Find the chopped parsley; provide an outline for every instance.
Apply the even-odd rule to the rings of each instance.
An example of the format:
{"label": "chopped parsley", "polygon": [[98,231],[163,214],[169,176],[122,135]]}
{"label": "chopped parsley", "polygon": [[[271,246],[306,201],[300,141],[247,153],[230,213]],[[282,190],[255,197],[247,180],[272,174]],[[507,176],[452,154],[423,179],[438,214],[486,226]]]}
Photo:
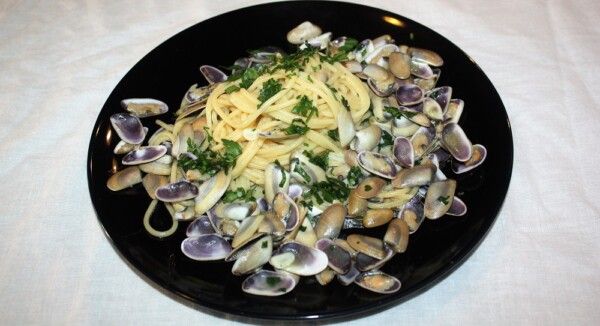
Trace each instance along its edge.
{"label": "chopped parsley", "polygon": [[393,118],[398,119],[402,117],[404,117],[408,119],[412,119],[419,112],[415,112],[400,110],[396,108],[392,107],[387,107],[387,105],[384,109],[384,111],[390,114]]}
{"label": "chopped parsley", "polygon": [[225,93],[228,94],[230,94],[239,90],[240,88],[239,86],[235,85],[231,85],[225,89]]}
{"label": "chopped parsley", "polygon": [[319,116],[318,109],[314,106],[312,101],[305,95],[304,95],[300,97],[300,101],[293,107],[291,111],[292,113],[296,113],[302,116],[306,117],[306,122],[310,121],[313,115]]}
{"label": "chopped parsley", "polygon": [[350,189],[343,182],[335,178],[328,177],[326,181],[323,181],[313,184],[310,190],[305,193],[305,198],[309,198],[311,195],[315,199],[318,204],[322,204],[324,201],[331,203],[335,200],[344,201],[349,197]]}
{"label": "chopped parsley", "polygon": [[194,143],[190,137],[187,142],[188,148],[188,152],[196,156],[196,159],[186,156],[181,156],[178,161],[179,166],[185,170],[183,171],[194,170],[198,170],[200,173],[212,176],[222,170],[227,173],[230,168],[235,166],[238,157],[243,152],[241,147],[238,143],[226,139],[222,139],[225,146],[225,154],[213,151],[209,149],[202,151],[199,144]]}
{"label": "chopped parsley", "polygon": [[282,178],[279,184],[279,187],[283,187],[285,185],[287,177],[285,170],[277,159],[276,159],[274,163],[279,170],[280,170],[282,174]]}
{"label": "chopped parsley", "polygon": [[393,145],[394,141],[394,137],[388,132],[384,130],[382,130],[382,135],[378,146],[379,146],[380,149],[385,147]]}
{"label": "chopped parsley", "polygon": [[365,185],[364,188],[364,190],[368,192],[369,191],[373,189],[372,186],[368,185]]}
{"label": "chopped parsley", "polygon": [[305,232],[307,228],[307,227],[303,225],[299,227],[299,231],[301,232]]}
{"label": "chopped parsley", "polygon": [[337,129],[333,130],[329,130],[327,131],[327,135],[332,139],[337,141],[341,140],[339,138],[339,133]]}
{"label": "chopped parsley", "polygon": [[327,150],[317,155],[312,151],[307,151],[306,149],[303,153],[303,154],[308,157],[310,162],[320,167],[324,170],[327,170],[329,167],[329,153],[332,151]]}
{"label": "chopped parsley", "polygon": [[261,248],[267,248],[268,246],[268,241],[263,241],[261,244]]}
{"label": "chopped parsley", "polygon": [[267,276],[266,278],[266,282],[270,287],[274,287],[280,283],[281,283],[282,279],[280,277],[274,276]]}
{"label": "chopped parsley", "polygon": [[273,78],[272,78],[263,83],[263,84],[259,94],[258,99],[261,103],[259,105],[263,103],[272,97],[280,91],[281,91],[282,87],[281,83]]}
{"label": "chopped parsley", "polygon": [[439,201],[443,203],[444,205],[448,205],[449,201],[449,197],[451,196],[439,196],[437,199],[437,201]]}
{"label": "chopped parsley", "polygon": [[310,129],[302,119],[297,118],[292,120],[292,124],[288,127],[284,129],[282,129],[286,134],[291,135],[297,134],[302,135],[306,134],[308,131]]}
{"label": "chopped parsley", "polygon": [[228,203],[229,203],[233,202],[237,200],[241,200],[245,202],[252,202],[256,200],[256,199],[253,195],[254,190],[257,186],[253,186],[253,187],[247,190],[241,187],[236,188],[238,189],[233,190],[229,190],[224,193],[223,198],[223,202]]}
{"label": "chopped parsley", "polygon": [[294,172],[298,173],[307,183],[310,183],[312,179],[311,177],[301,165],[301,164],[297,158],[292,159],[292,163],[295,163],[293,171]]}
{"label": "chopped parsley", "polygon": [[348,173],[347,180],[350,186],[355,186],[359,184],[360,179],[362,176],[361,168],[357,166],[353,166],[355,167],[351,167]]}

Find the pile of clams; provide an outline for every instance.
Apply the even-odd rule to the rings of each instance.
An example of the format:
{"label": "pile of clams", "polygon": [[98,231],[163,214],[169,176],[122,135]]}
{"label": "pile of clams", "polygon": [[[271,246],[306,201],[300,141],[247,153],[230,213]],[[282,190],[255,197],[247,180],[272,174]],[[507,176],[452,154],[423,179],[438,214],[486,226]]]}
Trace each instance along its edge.
{"label": "pile of clams", "polygon": [[[178,221],[190,221],[180,248],[186,257],[199,261],[222,260],[232,263],[232,274],[244,277],[243,292],[264,296],[278,296],[292,291],[302,277],[314,277],[322,286],[335,280],[344,285],[354,284],[371,291],[385,294],[399,291],[401,281],[381,270],[386,262],[407,250],[410,234],[415,233],[425,219],[435,220],[445,215],[465,215],[466,204],[455,195],[457,183],[445,175],[439,167],[449,163],[454,174],[464,173],[480,165],[486,157],[486,147],[471,142],[458,123],[464,107],[463,100],[452,98],[452,87],[437,85],[444,60],[434,51],[396,44],[389,35],[361,41],[342,64],[362,80],[370,90],[371,108],[365,121],[355,124],[348,113],[338,115],[339,143],[346,149],[343,157],[328,157],[341,163],[326,170],[314,164],[301,152],[294,152],[288,169],[272,162],[265,171],[264,197],[248,202],[238,200],[228,203],[221,199],[231,184],[231,176],[222,171],[208,178],[180,172],[177,182],[167,182],[173,166],[180,157],[191,155],[184,144],[188,138],[202,144],[207,137],[198,120],[183,126],[175,142],[165,141],[153,146],[141,145],[148,134],[140,119],[168,112],[167,104],[154,99],[127,99],[121,102],[126,112],[114,114],[109,120],[121,140],[114,149],[115,154],[123,155],[121,162],[124,168],[111,176],[106,185],[115,192],[142,182],[150,197],[171,205],[174,224]],[[333,55],[350,39],[345,37],[334,39],[311,22],[304,22],[288,33],[288,41],[301,47],[319,47],[324,54]],[[202,66],[200,70],[209,82],[207,87],[191,86],[176,114],[179,120],[203,109],[214,85],[226,81],[227,75],[213,66]],[[329,176],[342,180],[351,189],[347,201],[309,207],[301,204],[306,191],[315,183]],[[239,70],[258,64],[267,64],[277,48],[268,48],[236,61]],[[383,192],[389,193],[405,189],[411,199],[395,207],[385,207],[386,199],[379,196]],[[383,237],[366,236],[354,229],[384,227]],[[361,174],[357,184],[350,185],[347,179],[351,167],[359,167]],[[297,172],[297,164],[311,177],[309,182]],[[385,138],[394,140],[387,146],[380,146]]]}

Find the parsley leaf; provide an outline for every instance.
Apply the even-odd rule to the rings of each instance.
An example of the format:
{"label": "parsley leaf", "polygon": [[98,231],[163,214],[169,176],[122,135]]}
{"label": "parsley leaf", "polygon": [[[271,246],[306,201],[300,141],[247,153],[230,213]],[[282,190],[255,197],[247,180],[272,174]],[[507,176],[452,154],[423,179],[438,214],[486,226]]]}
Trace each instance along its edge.
{"label": "parsley leaf", "polygon": [[309,151],[305,150],[303,154],[308,157],[310,162],[322,168],[323,170],[327,170],[329,167],[329,153],[332,151],[327,150],[317,155],[315,155],[313,151]]}
{"label": "parsley leaf", "polygon": [[282,88],[282,86],[280,82],[272,78],[263,83],[263,84],[259,94],[258,99],[261,103],[262,104],[263,103],[272,97],[279,92]]}
{"label": "parsley leaf", "polygon": [[241,87],[234,85],[232,85],[230,86],[225,89],[225,93],[228,94],[230,94],[239,90],[240,88]]}
{"label": "parsley leaf", "polygon": [[310,120],[313,115],[319,116],[318,109],[314,106],[312,101],[305,95],[303,95],[300,99],[300,100],[297,105],[293,107],[291,111],[292,113],[296,113],[305,117],[307,117],[306,122]]}
{"label": "parsley leaf", "polygon": [[256,200],[256,199],[253,195],[254,190],[256,187],[256,185],[251,188],[247,190],[241,187],[236,188],[238,189],[233,190],[229,190],[224,193],[223,198],[223,202],[228,203],[229,203],[233,202],[237,200],[241,200],[245,202],[252,202]]}
{"label": "parsley leaf", "polygon": [[284,186],[286,182],[287,176],[285,170],[277,159],[274,162],[274,163],[280,170],[282,174],[282,178],[279,184],[279,187],[284,187]]}
{"label": "parsley leaf", "polygon": [[334,140],[339,141],[339,133],[337,129],[333,130],[328,130],[327,133],[330,138]]}
{"label": "parsley leaf", "polygon": [[360,179],[362,176],[361,168],[357,166],[353,166],[355,167],[351,167],[348,173],[347,179],[350,186],[355,186],[359,184]]}
{"label": "parsley leaf", "polygon": [[413,118],[414,116],[418,114],[418,112],[414,112],[401,110],[393,107],[389,107],[385,106],[384,111],[390,114],[393,118],[398,119],[402,117],[409,119]]}
{"label": "parsley leaf", "polygon": [[437,201],[439,201],[443,203],[444,205],[448,205],[449,201],[449,197],[451,196],[439,196],[437,199]]}
{"label": "parsley leaf", "polygon": [[283,129],[282,130],[289,135],[299,134],[302,135],[306,134],[308,132],[309,128],[306,124],[302,119],[297,118],[292,120],[292,124],[287,128]]}

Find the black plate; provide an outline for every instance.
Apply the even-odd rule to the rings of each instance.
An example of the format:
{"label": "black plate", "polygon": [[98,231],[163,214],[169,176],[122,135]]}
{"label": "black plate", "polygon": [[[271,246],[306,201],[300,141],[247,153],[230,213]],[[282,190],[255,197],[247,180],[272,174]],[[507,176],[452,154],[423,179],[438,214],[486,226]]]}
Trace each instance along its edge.
{"label": "black plate", "polygon": [[[111,93],[101,111],[91,137],[88,158],[88,177],[90,194],[99,220],[116,249],[132,267],[185,303],[189,303],[203,311],[230,318],[285,320],[344,319],[381,311],[421,293],[443,279],[469,257],[491,228],[502,206],[511,177],[513,156],[512,137],[507,114],[498,94],[489,80],[473,60],[452,43],[432,30],[397,14],[359,5],[326,1],[304,1],[267,4],[241,9],[206,20],[179,33],[157,47],[132,68]],[[439,85],[453,86],[453,97],[465,100],[465,111],[460,122],[473,142],[484,144],[489,152],[486,163],[471,173],[455,177],[458,181],[458,193],[469,207],[468,215],[461,217],[445,217],[435,221],[426,221],[411,238],[408,250],[387,263],[383,270],[402,280],[402,289],[393,295],[381,295],[368,292],[354,285],[344,287],[335,282],[325,287],[318,285],[313,278],[304,278],[294,291],[281,297],[257,297],[241,292],[242,277],[235,277],[230,273],[231,264],[220,262],[199,263],[186,258],[180,251],[180,243],[185,236],[185,223],[170,239],[158,240],[148,235],[142,226],[142,216],[150,200],[141,186],[119,192],[110,192],[105,183],[115,167],[120,167],[111,151],[118,140],[111,131],[109,115],[121,111],[120,100],[135,97],[150,97],[163,100],[172,108],[178,108],[181,98],[192,83],[206,83],[197,68],[202,64],[228,66],[238,57],[246,55],[246,51],[268,45],[277,45],[287,49],[286,32],[305,20],[310,20],[335,36],[348,35],[360,40],[390,33],[398,43],[431,49],[441,54],[445,61]],[[151,119],[146,119],[143,124],[156,129]]]}

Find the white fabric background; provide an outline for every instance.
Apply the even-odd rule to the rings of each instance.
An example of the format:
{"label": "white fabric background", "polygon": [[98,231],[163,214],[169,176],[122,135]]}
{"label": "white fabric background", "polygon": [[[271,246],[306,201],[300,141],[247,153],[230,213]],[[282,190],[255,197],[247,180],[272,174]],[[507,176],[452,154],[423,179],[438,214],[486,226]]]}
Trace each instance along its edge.
{"label": "white fabric background", "polygon": [[[174,34],[198,22],[224,12],[265,1],[234,0],[224,1],[117,1],[113,0],[61,1],[3,0],[0,4],[0,151],[0,324],[13,325],[118,324],[127,325],[170,324],[235,325],[240,323],[211,316],[175,301],[131,270],[112,248],[97,221],[88,192],[85,165],[88,144],[94,122],[106,98],[125,73],[150,50]],[[600,173],[597,167],[600,117],[600,25],[596,22],[600,13],[600,2],[593,0],[556,1],[482,1],[468,0],[396,1],[374,0],[367,3],[405,16],[424,24],[448,38],[474,58],[494,84],[503,99],[513,127],[515,158],[511,186],[503,209],[492,231],[471,258],[448,278],[418,297],[381,313],[353,321],[350,325],[597,325],[600,315]]]}

